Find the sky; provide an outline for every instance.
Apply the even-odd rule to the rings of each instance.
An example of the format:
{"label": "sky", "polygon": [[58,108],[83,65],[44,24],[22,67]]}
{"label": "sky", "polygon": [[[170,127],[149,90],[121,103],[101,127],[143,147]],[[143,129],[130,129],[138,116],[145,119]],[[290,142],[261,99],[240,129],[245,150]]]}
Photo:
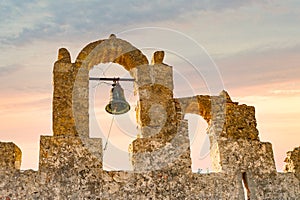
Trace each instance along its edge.
{"label": "sky", "polygon": [[[255,106],[260,140],[267,142],[272,142],[277,170],[282,171],[286,152],[300,145],[300,83],[300,25],[300,2],[295,0],[280,1],[276,0],[224,0],[155,1],[98,1],[94,0],[86,1],[77,0],[63,1],[0,0],[0,137],[0,141],[12,141],[20,147],[23,153],[22,169],[38,169],[39,135],[52,135],[51,101],[52,97],[52,73],[53,65],[57,58],[58,48],[65,47],[70,51],[73,62],[82,48],[92,41],[107,38],[112,33],[136,46],[151,60],[152,53],[160,48],[166,52],[165,62],[174,67],[174,97],[192,96],[198,94],[215,94],[224,89],[228,91],[232,99],[243,104]],[[125,152],[128,145],[138,133],[133,109],[126,116],[116,118],[112,128],[112,135],[109,139],[108,156],[124,162],[118,155],[121,151]],[[101,107],[107,103],[110,86],[106,84],[92,83],[90,90],[91,106],[96,114],[91,117],[91,135],[98,137],[96,132],[99,128],[107,136],[112,117],[105,114]],[[192,147],[193,170],[209,168],[207,154],[207,138],[204,132],[207,126],[199,116],[190,115],[190,135]],[[96,66],[90,74],[110,76],[117,74],[121,76],[129,76],[119,66],[108,64],[101,66]],[[133,108],[137,98],[133,96],[132,85],[123,85]],[[107,161],[107,168],[121,167],[119,163]],[[114,152],[114,146],[119,151]],[[124,127],[124,122],[129,125]],[[124,165],[124,170],[129,167]]]}

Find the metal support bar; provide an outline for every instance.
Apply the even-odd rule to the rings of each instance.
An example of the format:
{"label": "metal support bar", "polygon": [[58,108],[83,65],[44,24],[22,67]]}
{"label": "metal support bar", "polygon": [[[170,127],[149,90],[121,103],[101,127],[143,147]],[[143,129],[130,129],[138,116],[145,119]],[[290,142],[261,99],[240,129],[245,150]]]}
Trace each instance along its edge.
{"label": "metal support bar", "polygon": [[114,78],[116,77],[112,78],[102,78],[90,77],[89,80],[96,80],[100,81],[98,80],[107,81],[115,81],[113,82],[120,81],[135,81],[135,79],[129,78],[118,78],[120,77]]}

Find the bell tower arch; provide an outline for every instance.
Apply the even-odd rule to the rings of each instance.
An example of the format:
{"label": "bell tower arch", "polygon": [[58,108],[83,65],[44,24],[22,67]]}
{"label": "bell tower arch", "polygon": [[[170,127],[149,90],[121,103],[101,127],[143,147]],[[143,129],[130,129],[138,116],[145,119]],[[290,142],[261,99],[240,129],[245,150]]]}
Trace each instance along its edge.
{"label": "bell tower arch", "polygon": [[141,65],[148,65],[148,61],[145,55],[138,49],[126,41],[118,38],[112,33],[109,38],[110,39],[99,40],[89,44],[83,48],[77,57],[75,63],[71,63],[70,55],[67,49],[63,48],[59,50],[58,60],[56,62],[54,66],[54,82],[53,105],[53,132],[54,136],[63,135],[67,135],[80,136],[87,139],[89,135],[89,115],[88,111],[89,107],[89,99],[88,101],[89,93],[89,72],[96,64],[113,62],[121,65],[130,72],[134,68]]}
{"label": "bell tower arch", "polygon": [[[53,106],[53,128],[54,136],[71,137],[75,137],[94,149],[99,148],[99,144],[93,145],[89,136],[89,71],[95,66],[101,63],[107,63],[112,62],[122,65],[131,75],[135,79],[134,84],[134,89],[139,99],[137,106],[137,122],[141,129],[141,137],[133,141],[130,147],[131,162],[135,171],[142,171],[157,170],[174,166],[179,169],[184,170],[191,171],[190,145],[188,133],[188,125],[187,120],[182,119],[182,113],[179,102],[173,96],[173,68],[163,63],[164,55],[164,51],[158,51],[154,53],[151,64],[149,64],[145,55],[138,49],[126,41],[117,38],[112,34],[109,39],[99,40],[89,44],[81,50],[74,63],[71,63],[71,59],[68,50],[64,49],[60,49],[57,61],[54,66],[54,83]],[[153,162],[148,163],[147,160],[153,160]]]}

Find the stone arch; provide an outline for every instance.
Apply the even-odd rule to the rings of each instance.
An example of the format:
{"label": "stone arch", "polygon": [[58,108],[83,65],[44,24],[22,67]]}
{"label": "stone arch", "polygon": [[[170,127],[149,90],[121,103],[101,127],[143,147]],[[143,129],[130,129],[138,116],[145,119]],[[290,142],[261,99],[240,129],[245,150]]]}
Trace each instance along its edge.
{"label": "stone arch", "polygon": [[140,65],[146,65],[149,63],[145,55],[138,49],[126,41],[118,38],[112,33],[109,38],[110,39],[99,40],[91,43],[84,47],[79,54],[76,59],[75,63],[77,68],[85,68],[89,70],[94,66],[103,63],[113,62],[121,65],[127,70],[129,71],[134,68]]}
{"label": "stone arch", "polygon": [[131,72],[131,70],[141,65],[148,65],[148,61],[145,55],[138,49],[132,45],[127,41],[116,38],[116,36],[112,34],[109,39],[99,40],[91,43],[84,47],[78,55],[74,64],[75,69],[74,70],[76,76],[74,84],[72,99],[73,109],[73,113],[77,134],[84,138],[89,138],[89,71],[96,65],[103,63],[108,63],[110,62],[119,64],[124,67],[127,71]]}
{"label": "stone arch", "polygon": [[209,126],[207,122],[203,117],[198,114],[194,114],[186,113],[184,116],[184,120],[187,120],[188,124],[188,134],[190,146],[191,168],[193,172],[195,172],[200,173],[198,172],[204,173],[211,172],[212,170],[212,164],[210,154],[210,146],[209,135],[207,134],[207,130]]}
{"label": "stone arch", "polygon": [[183,115],[188,114],[195,114],[199,115],[203,117],[207,123],[210,123],[211,117],[211,106],[212,108],[211,101],[211,97],[207,95],[197,95],[197,96],[182,98],[178,99],[178,102],[179,100]]}
{"label": "stone arch", "polygon": [[[198,120],[206,122],[207,128],[202,130],[204,131],[209,135],[207,131],[210,126],[211,122],[211,106],[212,108],[211,101],[211,96],[205,95],[199,95],[195,96],[182,98],[179,98],[178,101],[180,104],[181,109],[182,113],[182,118],[185,119],[188,117],[189,125],[190,127],[190,120],[198,118]],[[193,141],[191,138],[190,139],[191,156],[193,168],[192,169],[194,172],[196,169],[196,165],[198,170],[200,169],[199,162],[201,164],[201,174],[202,172],[206,173],[208,170],[211,170],[211,156],[207,157],[206,158],[207,154],[201,159],[205,158],[205,162],[208,162],[208,166],[204,168],[202,168],[204,166],[202,162],[196,161],[192,154],[196,154],[195,153],[192,145]],[[201,148],[196,151],[199,153],[198,157],[200,158],[203,155],[200,155],[203,151],[202,147],[206,150],[207,146],[202,146]],[[211,144],[210,142],[206,144],[206,140],[207,134],[203,139],[202,143],[203,145],[209,145],[208,148],[210,148]],[[192,137],[191,136],[191,131],[189,128],[189,137]],[[194,163],[198,163],[197,167],[197,164]],[[198,173],[200,172],[199,170]]]}
{"label": "stone arch", "polygon": [[180,103],[183,115],[188,114],[196,114],[202,116],[208,124],[208,132],[211,144],[215,142],[219,137],[228,137],[225,128],[228,123],[227,114],[226,115],[227,109],[227,104],[231,104],[232,107],[236,107],[238,103],[233,102],[227,92],[224,89],[218,96],[200,95],[177,99]]}

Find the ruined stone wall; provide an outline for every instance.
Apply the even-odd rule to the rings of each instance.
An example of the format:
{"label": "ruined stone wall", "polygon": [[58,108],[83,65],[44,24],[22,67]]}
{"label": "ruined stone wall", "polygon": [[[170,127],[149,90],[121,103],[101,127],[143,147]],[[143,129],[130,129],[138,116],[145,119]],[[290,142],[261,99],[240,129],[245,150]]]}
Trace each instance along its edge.
{"label": "ruined stone wall", "polygon": [[[142,173],[123,171],[103,171],[100,166],[98,161],[90,159],[80,144],[76,144],[80,141],[75,139],[74,146],[70,146],[70,141],[67,145],[62,144],[70,139],[53,140],[49,138],[44,138],[49,141],[49,144],[57,143],[61,143],[63,147],[58,152],[56,148],[50,148],[53,156],[57,152],[58,161],[50,157],[48,165],[51,165],[51,170],[43,171],[42,169],[38,171],[27,170],[23,172],[18,170],[1,172],[0,176],[1,180],[0,185],[0,199],[33,199],[53,199],[57,200],[64,199],[103,199],[108,200],[112,199],[116,200],[139,199],[143,200],[154,199],[187,199],[191,200],[206,199],[244,199],[244,189],[242,183],[242,174],[213,173],[205,174],[198,174],[183,172],[179,170],[170,168],[170,169],[151,171]],[[300,193],[299,180],[291,173],[286,174],[280,173],[272,173],[263,175],[248,174],[248,180],[250,191],[251,199],[297,199]]]}
{"label": "ruined stone wall", "polygon": [[186,113],[195,114],[202,116],[207,122],[209,126],[208,129],[209,129],[208,133],[211,137],[211,141],[218,140],[218,138],[240,139],[259,140],[256,120],[255,117],[255,110],[253,106],[248,106],[244,104],[240,105],[236,102],[233,102],[226,91],[222,91],[219,96],[198,95],[193,97],[182,98],[178,99],[183,113],[183,117]]}
{"label": "ruined stone wall", "polygon": [[188,113],[196,114],[202,116],[207,121],[208,125],[207,133],[210,139],[210,155],[211,157],[213,170],[216,172],[237,173],[248,172],[252,170],[253,166],[262,173],[269,173],[275,171],[275,166],[271,143],[263,143],[259,141],[257,126],[254,107],[245,105],[239,105],[238,102],[233,102],[226,91],[222,91],[219,96],[197,95],[198,96],[177,99],[182,109],[182,117]]}
{"label": "ruined stone wall", "polygon": [[[71,63],[70,53],[65,49],[59,49],[58,61],[54,64],[53,125],[53,136],[42,136],[40,140],[40,154],[38,171],[29,170],[20,171],[21,152],[17,146],[12,143],[0,143],[0,200],[5,199],[108,199],[165,199],[244,199],[246,195],[251,199],[289,199],[296,200],[300,196],[299,165],[299,147],[288,153],[286,169],[286,173],[280,173],[276,172],[271,144],[259,141],[254,106],[241,105],[232,101],[227,92],[223,91],[217,96],[200,95],[177,99],[173,97],[173,76],[172,67],[163,63],[164,55],[162,51],[155,52],[150,65],[142,52],[130,44],[111,35],[109,39],[97,41],[89,44],[80,52],[75,63]],[[102,140],[98,138],[89,138],[88,93],[88,80],[89,70],[95,65],[102,62],[115,62],[124,66],[130,73],[135,80],[135,93],[139,96],[137,112],[137,121],[141,129],[141,136],[133,141],[130,147],[130,153],[134,171],[106,171],[102,169]],[[196,174],[191,172],[190,144],[188,126],[188,121],[183,118],[186,113],[191,113],[200,115],[208,122],[208,128],[207,133],[210,139],[211,158],[215,172],[206,174]]]}

